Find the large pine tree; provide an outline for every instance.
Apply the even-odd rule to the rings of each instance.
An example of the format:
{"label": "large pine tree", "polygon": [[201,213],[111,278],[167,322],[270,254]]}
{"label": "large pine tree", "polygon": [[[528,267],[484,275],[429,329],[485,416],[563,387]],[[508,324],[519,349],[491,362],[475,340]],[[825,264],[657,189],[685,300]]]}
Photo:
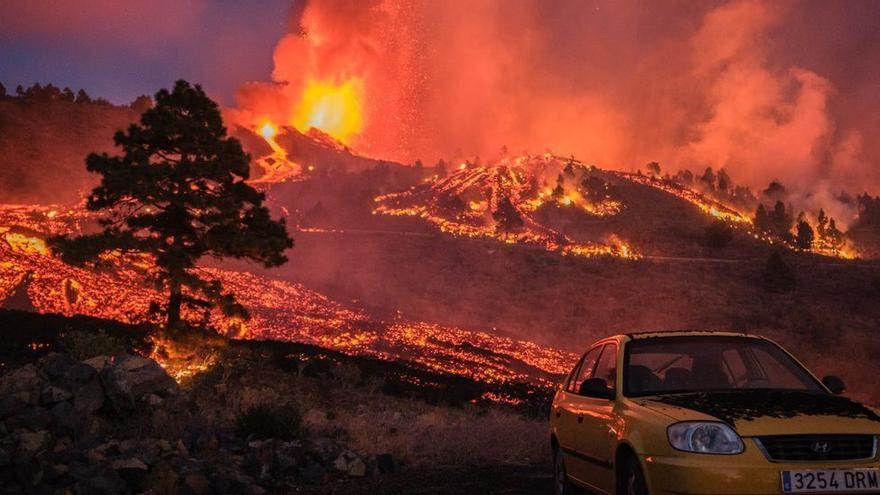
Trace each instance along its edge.
{"label": "large pine tree", "polygon": [[197,262],[205,256],[244,258],[272,267],[287,262],[284,251],[293,245],[283,221],[271,220],[269,210],[263,205],[264,195],[247,184],[250,158],[236,139],[227,136],[217,105],[200,88],[178,80],[172,91],[160,90],[155,96],[155,106],[142,114],[139,123],[115,134],[114,141],[122,150],[122,155],[92,154],[86,158],[86,170],[101,175],[101,181],[88,198],[87,209],[101,213],[102,232],[71,238],[65,236],[53,238],[50,243],[66,263],[81,265],[97,260],[101,254],[113,251],[148,254],[155,260],[156,270],[153,282],[168,295],[165,324],[170,328],[177,326],[181,319],[181,305],[192,300],[217,306],[227,315],[248,316],[231,294],[224,293],[219,281],[202,279],[195,270]]}

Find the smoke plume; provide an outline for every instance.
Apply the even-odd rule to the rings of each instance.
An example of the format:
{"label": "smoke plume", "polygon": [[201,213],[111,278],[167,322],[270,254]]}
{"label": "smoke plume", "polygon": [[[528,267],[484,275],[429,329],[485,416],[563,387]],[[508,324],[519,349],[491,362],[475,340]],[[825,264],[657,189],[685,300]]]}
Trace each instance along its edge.
{"label": "smoke plume", "polygon": [[[869,3],[736,1],[710,2],[623,0],[506,2],[487,0],[411,1],[407,2],[312,0],[294,14],[290,32],[275,46],[273,81],[248,83],[238,91],[235,118],[252,122],[262,117],[290,123],[308,81],[356,81],[362,94],[363,128],[349,143],[360,152],[407,161],[480,155],[484,160],[522,151],[571,154],[606,168],[635,169],[658,160],[665,170],[725,168],[737,183],[763,189],[771,180],[780,179],[805,207],[845,208],[830,205],[842,190],[876,192],[880,174],[874,167],[880,148],[865,139],[880,127],[879,118],[865,108],[877,108],[880,96],[869,89],[880,75],[880,19]],[[846,68],[855,62],[864,65],[859,71]]]}

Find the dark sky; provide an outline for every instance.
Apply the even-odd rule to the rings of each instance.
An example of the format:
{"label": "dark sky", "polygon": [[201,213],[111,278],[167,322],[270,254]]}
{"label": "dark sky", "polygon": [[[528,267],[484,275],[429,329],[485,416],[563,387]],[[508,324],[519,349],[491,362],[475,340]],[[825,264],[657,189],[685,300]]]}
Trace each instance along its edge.
{"label": "dark sky", "polygon": [[117,103],[127,103],[139,94],[151,94],[181,77],[201,84],[223,104],[230,104],[235,90],[243,81],[268,79],[271,73],[273,47],[289,27],[289,13],[293,0],[77,0],[9,0],[0,6],[0,81],[12,92],[17,84],[28,85],[37,82],[86,89],[92,96],[101,96]]}

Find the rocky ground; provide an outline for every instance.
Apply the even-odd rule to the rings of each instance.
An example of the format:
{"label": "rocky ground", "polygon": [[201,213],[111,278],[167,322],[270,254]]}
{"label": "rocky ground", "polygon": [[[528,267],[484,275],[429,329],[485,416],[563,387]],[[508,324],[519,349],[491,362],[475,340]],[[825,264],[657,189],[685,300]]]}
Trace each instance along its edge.
{"label": "rocky ground", "polygon": [[[399,364],[357,359],[296,345],[244,343],[228,346],[207,370],[178,384],[156,361],[130,351],[81,359],[82,349],[34,351],[28,359],[0,366],[0,493],[94,494],[319,493],[545,493],[550,484],[545,448],[545,422],[528,411],[473,403],[482,393],[476,384],[461,383],[462,397],[436,390],[442,378],[418,373]],[[98,339],[87,341],[95,350],[109,348]]]}

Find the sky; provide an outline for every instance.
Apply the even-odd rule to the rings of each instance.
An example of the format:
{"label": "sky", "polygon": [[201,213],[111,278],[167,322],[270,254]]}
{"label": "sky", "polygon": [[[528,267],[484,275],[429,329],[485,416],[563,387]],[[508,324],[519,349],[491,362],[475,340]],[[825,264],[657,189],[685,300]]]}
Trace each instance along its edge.
{"label": "sky", "polygon": [[281,124],[293,123],[305,89],[316,81],[328,86],[351,83],[362,92],[364,131],[350,142],[358,152],[407,162],[478,156],[498,159],[499,151],[570,154],[603,167],[634,170],[656,160],[667,170],[725,168],[737,182],[758,189],[777,179],[800,194],[811,210],[837,202],[843,191],[880,193],[880,90],[880,8],[875,0],[382,0],[4,0],[0,13],[0,79],[9,89],[36,81],[73,87],[121,104],[171,84],[180,77],[200,84],[244,125],[252,126],[269,116]]}
{"label": "sky", "polygon": [[202,84],[212,97],[224,104],[230,104],[235,90],[243,81],[266,79],[271,72],[273,47],[289,28],[292,0],[4,0],[0,6],[0,80],[11,93],[18,84],[28,86],[36,82],[86,89],[90,95],[103,97],[115,103],[128,103],[141,94],[151,94],[181,78]]}

